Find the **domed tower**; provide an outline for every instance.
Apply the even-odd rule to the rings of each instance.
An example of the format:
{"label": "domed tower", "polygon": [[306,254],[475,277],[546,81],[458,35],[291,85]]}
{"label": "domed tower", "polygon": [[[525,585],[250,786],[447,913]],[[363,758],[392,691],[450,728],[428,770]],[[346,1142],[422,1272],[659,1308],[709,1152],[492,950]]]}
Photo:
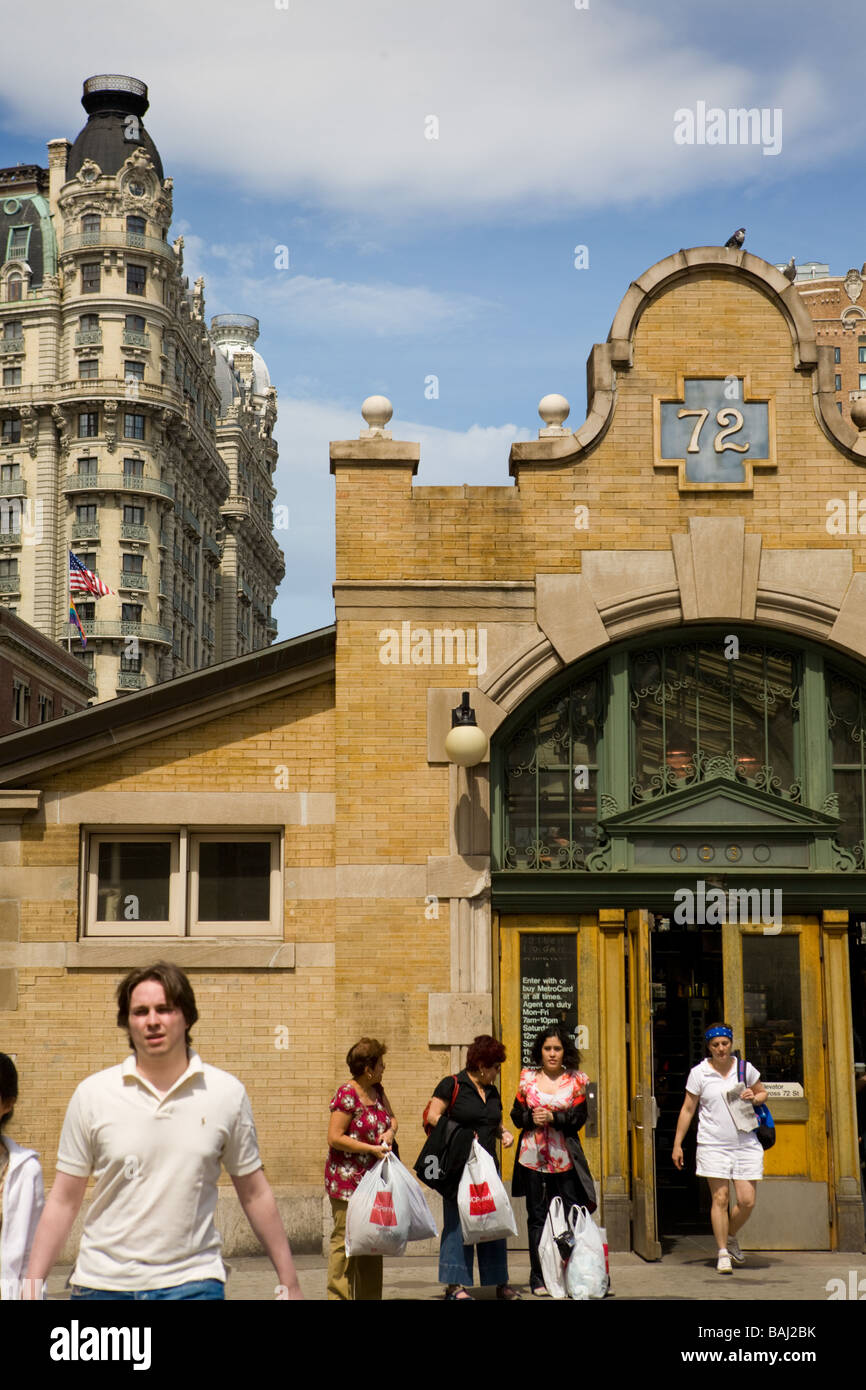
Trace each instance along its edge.
{"label": "domed tower", "polygon": [[222,565],[223,642],[235,634],[241,650],[253,650],[275,639],[277,628],[271,616],[271,604],[285,571],[282,553],[272,534],[274,524],[273,501],[276,494],[272,480],[278,456],[273,434],[276,417],[276,395],[265,360],[255,348],[259,333],[259,320],[252,315],[222,314],[211,318],[210,336],[216,350],[217,378],[221,385],[222,407],[217,429],[220,452],[228,466],[231,479],[230,495],[221,509],[224,526]]}
{"label": "domed tower", "polygon": [[[276,633],[269,612],[284,565],[272,533],[275,397],[266,366],[254,347],[259,325],[254,318],[229,319],[226,351],[215,347],[207,328],[203,279],[191,287],[184,273],[182,237],[169,243],[173,187],[144,123],[149,91],[137,77],[107,73],[86,79],[82,101],[88,120],[73,142],[59,138],[48,143],[49,167],[23,166],[0,171],[8,255],[0,268],[0,423],[0,498],[14,502],[13,528],[0,526],[0,599],[55,641],[70,642],[92,670],[91,685],[101,701],[267,645]],[[99,595],[77,588],[74,597],[87,641],[86,650],[69,622],[69,550],[104,583]],[[38,529],[42,545],[23,545],[23,532]]]}

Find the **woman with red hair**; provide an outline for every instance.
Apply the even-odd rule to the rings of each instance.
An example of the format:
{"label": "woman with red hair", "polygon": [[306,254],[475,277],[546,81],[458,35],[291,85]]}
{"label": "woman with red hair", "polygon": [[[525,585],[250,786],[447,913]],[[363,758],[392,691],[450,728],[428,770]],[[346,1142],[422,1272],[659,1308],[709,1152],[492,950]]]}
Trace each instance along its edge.
{"label": "woman with red hair", "polygon": [[[448,1183],[443,1192],[443,1227],[440,1246],[439,1281],[446,1285],[445,1299],[450,1300],[471,1300],[465,1286],[473,1283],[473,1246],[464,1245],[456,1196],[461,1176],[475,1136],[496,1161],[495,1143],[499,1138],[507,1149],[514,1142],[513,1135],[502,1127],[502,1102],[494,1080],[506,1055],[504,1046],[490,1035],[478,1035],[468,1050],[465,1069],[454,1076],[445,1077],[436,1088],[427,1110],[427,1118],[431,1127],[441,1122],[443,1116],[457,1127],[449,1148]],[[498,1300],[512,1300],[521,1298],[509,1283],[507,1265],[507,1241],[503,1238],[478,1244],[479,1284],[496,1286]]]}

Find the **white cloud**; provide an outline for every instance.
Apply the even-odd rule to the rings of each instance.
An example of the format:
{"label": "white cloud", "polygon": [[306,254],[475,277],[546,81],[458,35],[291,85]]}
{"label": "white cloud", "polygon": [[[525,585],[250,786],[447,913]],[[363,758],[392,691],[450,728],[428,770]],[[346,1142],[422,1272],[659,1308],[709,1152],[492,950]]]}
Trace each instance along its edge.
{"label": "white cloud", "polygon": [[[289,10],[217,0],[202,6],[149,0],[146,23],[131,27],[128,9],[112,0],[88,0],[86,25],[64,0],[44,0],[18,17],[18,61],[4,73],[4,97],[11,109],[10,128],[30,134],[74,133],[76,84],[95,70],[134,71],[149,83],[152,106],[147,122],[171,173],[185,163],[221,179],[224,187],[286,200],[308,197],[374,223],[449,207],[458,215],[505,211],[527,216],[678,194],[693,188],[780,173],[755,147],[683,149],[673,143],[673,112],[703,98],[709,105],[783,107],[786,172],[822,154],[837,115],[836,87],[819,76],[800,44],[785,57],[785,34],[771,51],[742,43],[750,6],[728,0],[729,26],[700,40],[700,24],[611,0],[580,12],[562,0],[438,0],[434,6],[395,0],[290,0]],[[440,123],[438,140],[425,139],[425,120],[434,114]]]}
{"label": "white cloud", "polygon": [[295,332],[314,335],[406,336],[431,335],[444,330],[458,330],[472,319],[497,306],[477,296],[433,291],[421,286],[405,286],[389,283],[341,282],[330,277],[315,277],[274,269],[264,277],[246,273],[274,255],[270,244],[239,243],[235,246],[215,245],[193,233],[184,233],[184,271],[192,285],[199,274],[205,275],[208,313],[230,311],[239,303],[256,305],[259,318],[290,321]]}

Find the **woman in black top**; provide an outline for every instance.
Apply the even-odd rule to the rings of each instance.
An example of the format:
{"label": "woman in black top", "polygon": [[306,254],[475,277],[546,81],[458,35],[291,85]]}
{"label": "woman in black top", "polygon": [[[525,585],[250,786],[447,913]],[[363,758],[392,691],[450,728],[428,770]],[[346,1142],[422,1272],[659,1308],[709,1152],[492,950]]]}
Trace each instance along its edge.
{"label": "woman in black top", "polygon": [[[445,1299],[468,1301],[471,1297],[464,1286],[473,1284],[473,1246],[463,1243],[456,1193],[462,1171],[471,1151],[473,1136],[496,1159],[495,1145],[498,1138],[506,1148],[514,1142],[512,1134],[502,1128],[502,1102],[494,1081],[506,1054],[502,1044],[489,1035],[479,1035],[468,1050],[466,1070],[441,1080],[426,1111],[430,1125],[436,1125],[445,1116],[457,1126],[449,1151],[449,1188],[443,1194],[443,1227],[440,1244],[439,1279],[446,1287]],[[498,1299],[511,1300],[521,1297],[509,1284],[507,1266],[507,1241],[503,1238],[478,1244],[479,1283],[483,1285],[496,1284]]]}

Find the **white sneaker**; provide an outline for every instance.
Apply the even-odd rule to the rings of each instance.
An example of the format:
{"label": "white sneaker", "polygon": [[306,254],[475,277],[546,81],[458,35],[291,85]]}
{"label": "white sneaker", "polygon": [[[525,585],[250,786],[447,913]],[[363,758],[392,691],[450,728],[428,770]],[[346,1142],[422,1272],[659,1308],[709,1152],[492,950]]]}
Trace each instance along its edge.
{"label": "white sneaker", "polygon": [[718,1273],[731,1275],[733,1272],[731,1258],[727,1250],[722,1250],[718,1255],[716,1268]]}
{"label": "white sneaker", "polygon": [[734,1264],[743,1265],[747,1262],[741,1249],[737,1238],[729,1235],[727,1243],[727,1250]]}

